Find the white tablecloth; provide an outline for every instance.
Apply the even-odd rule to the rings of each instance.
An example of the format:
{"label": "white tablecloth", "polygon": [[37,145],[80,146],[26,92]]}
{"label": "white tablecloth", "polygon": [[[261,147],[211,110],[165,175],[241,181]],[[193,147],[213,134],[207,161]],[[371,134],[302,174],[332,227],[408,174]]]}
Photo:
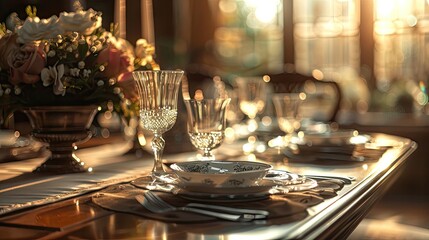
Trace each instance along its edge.
{"label": "white tablecloth", "polygon": [[92,172],[55,175],[51,175],[38,173],[31,172],[46,159],[42,158],[32,159],[14,162],[4,163],[0,165],[0,215],[16,210],[36,205],[40,205],[57,201],[100,189],[112,184],[129,181],[143,175],[148,174],[148,166],[152,164],[151,156],[149,154],[139,159],[132,155],[124,155],[129,149],[130,145],[123,142],[116,144],[109,144],[88,149],[78,150],[76,154],[82,160],[89,166],[93,168]]}
{"label": "white tablecloth", "polygon": [[[89,166],[93,168],[92,172],[52,175],[36,173],[31,172],[45,160],[45,158],[38,158],[0,164],[0,215],[5,214],[20,209],[50,203],[80,195],[106,187],[113,184],[130,181],[141,176],[148,175],[153,165],[153,155],[146,153],[142,158],[131,154],[124,155],[131,147],[131,143],[119,142],[76,151],[76,155]],[[164,158],[174,162],[195,159],[195,152],[190,152],[171,155],[165,155]],[[222,154],[236,155],[237,151],[229,149],[223,149]]]}

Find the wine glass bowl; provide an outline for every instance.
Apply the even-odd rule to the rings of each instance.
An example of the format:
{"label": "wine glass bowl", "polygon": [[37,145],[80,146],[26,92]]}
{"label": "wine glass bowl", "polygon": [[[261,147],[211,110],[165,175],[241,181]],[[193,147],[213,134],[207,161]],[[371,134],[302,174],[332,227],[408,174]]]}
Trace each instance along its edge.
{"label": "wine glass bowl", "polygon": [[184,100],[185,106],[187,110],[188,119],[187,123],[190,140],[194,147],[195,147],[204,153],[203,154],[200,160],[214,160],[214,156],[211,151],[220,146],[224,138],[224,131],[226,127],[226,110],[231,98],[216,98],[214,99],[201,99],[203,100],[190,99]]}
{"label": "wine glass bowl", "polygon": [[248,134],[248,142],[243,145],[243,151],[248,152],[261,151],[257,149],[265,149],[265,142],[259,141],[255,132],[259,129],[259,124],[256,119],[258,114],[260,114],[264,109],[266,104],[266,100],[268,89],[268,84],[263,77],[239,77],[235,79],[235,84],[236,90],[238,97],[238,102],[240,110],[245,114],[248,118],[246,125]]}
{"label": "wine glass bowl", "polygon": [[264,82],[262,77],[238,77],[236,81],[238,93],[239,103],[240,110],[247,116],[251,119],[255,119],[258,113],[262,112],[265,107],[266,89],[266,83]]}
{"label": "wine glass bowl", "polygon": [[301,125],[301,118],[299,110],[300,105],[306,97],[305,93],[278,93],[274,94],[272,98],[276,113],[277,119],[278,124],[280,129],[286,134],[284,143],[287,145],[288,141],[287,141],[294,133],[300,129]]}
{"label": "wine glass bowl", "polygon": [[155,180],[169,175],[164,169],[162,162],[162,156],[165,145],[165,141],[162,136],[162,134],[171,129],[175,124],[177,117],[177,104],[178,94],[180,87],[181,79],[185,71],[177,70],[149,70],[147,71],[133,71],[133,77],[136,82],[136,86],[139,98],[140,116],[141,126],[145,129],[153,133],[154,136],[152,140],[151,147],[154,154],[154,166],[152,170],[152,178]]}

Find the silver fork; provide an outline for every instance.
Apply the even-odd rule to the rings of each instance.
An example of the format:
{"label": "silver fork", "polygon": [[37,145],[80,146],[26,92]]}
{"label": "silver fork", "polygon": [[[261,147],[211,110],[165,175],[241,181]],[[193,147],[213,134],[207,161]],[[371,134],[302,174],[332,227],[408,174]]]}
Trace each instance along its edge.
{"label": "silver fork", "polygon": [[197,208],[187,207],[176,207],[169,204],[164,201],[154,194],[145,193],[144,196],[138,195],[135,197],[139,203],[140,203],[147,209],[152,212],[157,213],[162,213],[172,211],[186,211],[200,214],[214,217],[226,220],[233,221],[239,221],[246,222],[250,221],[255,220],[255,215],[251,214],[232,214],[210,211],[206,210]]}
{"label": "silver fork", "polygon": [[[218,211],[234,214],[254,214],[257,219],[261,219],[264,218],[269,215],[269,212],[265,210],[253,209],[238,208],[234,208],[216,205],[197,203],[190,203],[186,204],[186,207],[199,208]],[[147,191],[146,194],[150,195],[152,198],[157,199],[160,201],[164,201],[158,197],[154,192],[155,191]]]}

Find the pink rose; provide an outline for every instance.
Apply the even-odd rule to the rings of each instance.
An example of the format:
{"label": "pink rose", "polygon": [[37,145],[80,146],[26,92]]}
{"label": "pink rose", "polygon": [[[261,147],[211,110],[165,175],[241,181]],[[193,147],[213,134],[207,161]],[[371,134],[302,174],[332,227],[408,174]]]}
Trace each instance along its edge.
{"label": "pink rose", "polygon": [[8,57],[8,62],[11,68],[11,83],[16,84],[21,82],[25,83],[30,84],[34,83],[40,80],[40,74],[42,70],[46,65],[46,55],[43,50],[43,46],[28,45],[24,45],[11,53]]}
{"label": "pink rose", "polygon": [[132,72],[127,72],[118,76],[118,86],[121,87],[125,97],[130,100],[134,102],[135,101],[138,99],[138,95],[136,85],[134,78],[133,80]]}
{"label": "pink rose", "polygon": [[101,64],[105,65],[105,70],[101,73],[106,77],[118,77],[120,74],[132,71],[133,67],[131,63],[131,58],[127,54],[127,53],[118,49],[114,45],[110,44],[104,49],[100,52],[96,61],[97,64]]}
{"label": "pink rose", "polygon": [[0,38],[0,68],[4,70],[7,70],[11,67],[8,62],[8,56],[17,49],[19,48],[19,46],[17,42],[17,35],[15,34],[9,34]]}

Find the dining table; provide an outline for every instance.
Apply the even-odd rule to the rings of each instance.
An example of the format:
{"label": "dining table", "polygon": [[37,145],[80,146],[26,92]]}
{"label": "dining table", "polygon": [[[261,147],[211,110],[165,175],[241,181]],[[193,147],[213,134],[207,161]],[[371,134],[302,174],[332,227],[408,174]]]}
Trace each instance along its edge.
{"label": "dining table", "polygon": [[[46,153],[31,158],[0,163],[0,239],[345,239],[355,228],[366,215],[377,200],[381,198],[402,172],[418,146],[412,139],[388,134],[371,132],[363,134],[370,137],[370,141],[359,154],[360,158],[336,159],[334,154],[308,160],[305,157],[294,159],[278,149],[270,149],[265,151],[250,153],[243,152],[242,141],[225,142],[215,152],[215,156],[220,160],[265,162],[271,165],[274,172],[292,173],[316,183],[313,187],[305,189],[289,188],[285,191],[271,191],[261,197],[249,198],[212,198],[210,194],[202,198],[188,198],[180,192],[170,192],[164,189],[155,189],[158,194],[171,204],[177,206],[197,202],[229,207],[266,210],[270,213],[267,218],[250,221],[231,221],[184,212],[180,210],[162,213],[154,213],[147,210],[135,198],[136,194],[143,194],[148,191],[137,184],[139,180],[150,176],[153,164],[153,157],[148,151],[139,156],[129,150],[133,143],[128,140],[114,141],[77,150],[76,154],[92,171],[66,174],[47,174],[32,171],[45,160]],[[196,152],[178,152],[164,155],[162,160],[167,169],[170,164],[195,160]]]}

